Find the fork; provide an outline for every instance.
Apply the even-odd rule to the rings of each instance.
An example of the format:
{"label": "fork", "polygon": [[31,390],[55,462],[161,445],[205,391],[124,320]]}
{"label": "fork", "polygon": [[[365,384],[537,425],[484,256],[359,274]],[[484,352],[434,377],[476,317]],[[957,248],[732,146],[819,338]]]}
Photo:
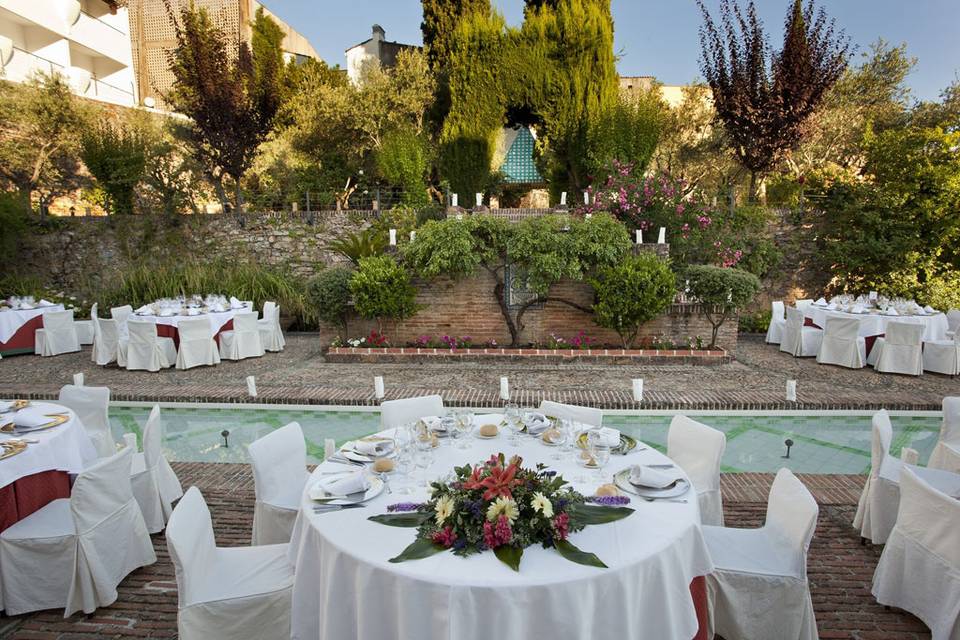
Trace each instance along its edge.
{"label": "fork", "polygon": [[643,497],[644,500],[648,502],[662,502],[681,503],[685,503],[689,502],[685,499],[679,499],[659,498]]}

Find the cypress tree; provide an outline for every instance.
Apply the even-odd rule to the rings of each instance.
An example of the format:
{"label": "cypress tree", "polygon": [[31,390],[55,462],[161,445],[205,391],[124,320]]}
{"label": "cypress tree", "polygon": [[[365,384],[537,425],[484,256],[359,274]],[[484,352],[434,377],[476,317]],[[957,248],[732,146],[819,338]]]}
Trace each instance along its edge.
{"label": "cypress tree", "polygon": [[425,53],[431,68],[435,72],[446,67],[449,60],[453,46],[451,40],[460,22],[467,15],[477,12],[489,17],[491,9],[489,0],[422,0],[423,20],[421,24]]}

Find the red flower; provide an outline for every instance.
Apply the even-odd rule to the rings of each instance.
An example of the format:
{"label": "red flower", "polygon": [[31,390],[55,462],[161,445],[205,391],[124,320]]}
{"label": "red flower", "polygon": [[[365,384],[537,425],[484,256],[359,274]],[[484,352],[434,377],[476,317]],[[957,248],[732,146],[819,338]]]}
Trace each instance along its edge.
{"label": "red flower", "polygon": [[445,547],[448,548],[452,546],[457,537],[452,528],[448,526],[441,531],[436,532],[432,537],[432,541]]}
{"label": "red flower", "polygon": [[501,496],[512,498],[511,489],[521,483],[515,477],[518,467],[514,462],[504,469],[498,465],[490,468],[487,476],[482,478],[477,468],[474,469],[470,479],[463,484],[466,489],[485,489],[483,499],[489,501]]}
{"label": "red flower", "polygon": [[566,540],[569,534],[569,516],[564,512],[556,516],[553,521],[553,526],[556,532],[557,538],[561,540]]}
{"label": "red flower", "polygon": [[484,522],[483,529],[484,543],[488,548],[493,549],[499,546],[510,543],[512,539],[512,531],[509,522],[505,515],[501,515],[495,524],[488,521]]}

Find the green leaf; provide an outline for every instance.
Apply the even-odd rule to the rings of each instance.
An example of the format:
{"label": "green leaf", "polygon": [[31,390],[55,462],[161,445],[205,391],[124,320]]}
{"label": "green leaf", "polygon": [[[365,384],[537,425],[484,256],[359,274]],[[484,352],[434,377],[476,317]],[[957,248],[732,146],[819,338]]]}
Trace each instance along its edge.
{"label": "green leaf", "polygon": [[495,548],[494,553],[497,558],[515,571],[519,571],[519,567],[523,552],[523,548],[510,545],[502,545]]}
{"label": "green leaf", "polygon": [[444,546],[436,544],[428,539],[418,538],[398,555],[388,561],[392,563],[398,563],[406,561],[426,558],[445,550]]}
{"label": "green leaf", "polygon": [[555,546],[559,553],[565,558],[570,561],[581,564],[601,568],[608,568],[595,554],[583,551],[578,548],[567,540],[556,540]]}
{"label": "green leaf", "polygon": [[634,509],[627,507],[612,507],[596,505],[578,504],[574,504],[567,508],[567,513],[576,523],[584,525],[592,525],[605,524],[625,518],[634,513]]}
{"label": "green leaf", "polygon": [[423,512],[411,512],[409,513],[381,514],[369,517],[368,520],[389,526],[411,528],[417,528],[429,519],[430,514]]}

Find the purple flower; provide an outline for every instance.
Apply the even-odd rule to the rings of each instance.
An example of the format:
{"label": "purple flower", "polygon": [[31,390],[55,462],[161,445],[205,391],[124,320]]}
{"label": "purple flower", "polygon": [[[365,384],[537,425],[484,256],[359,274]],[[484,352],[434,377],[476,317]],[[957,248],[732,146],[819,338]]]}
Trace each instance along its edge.
{"label": "purple flower", "polygon": [[422,505],[421,503],[403,502],[392,504],[387,506],[387,511],[392,513],[393,512],[406,512],[415,511],[419,509]]}
{"label": "purple flower", "polygon": [[553,470],[546,470],[541,473],[545,477],[553,477],[557,475],[557,471]]}
{"label": "purple flower", "polygon": [[625,496],[592,496],[586,498],[584,501],[605,506],[616,506],[625,505],[630,503],[630,498]]}

